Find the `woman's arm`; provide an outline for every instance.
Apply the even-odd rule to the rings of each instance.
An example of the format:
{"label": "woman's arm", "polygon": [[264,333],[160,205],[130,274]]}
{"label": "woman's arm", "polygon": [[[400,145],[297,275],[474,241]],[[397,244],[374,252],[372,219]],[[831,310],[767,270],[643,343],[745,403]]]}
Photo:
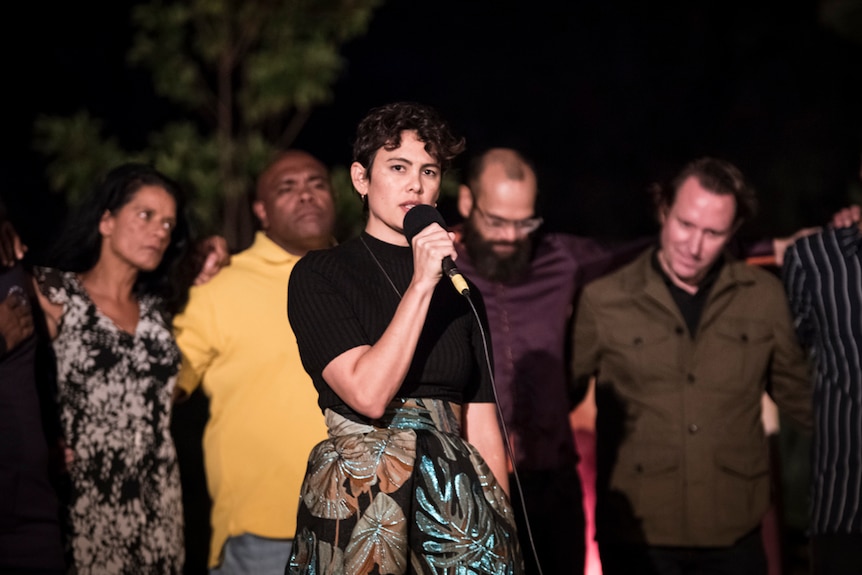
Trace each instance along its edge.
{"label": "woman's arm", "polygon": [[52,303],[48,299],[42,292],[39,287],[37,280],[33,278],[34,291],[36,295],[41,308],[43,310],[48,331],[51,340],[55,339],[58,333],[59,326],[63,311],[63,305]]}
{"label": "woman's arm", "polygon": [[463,437],[478,450],[505,492],[509,495],[509,483],[506,453],[497,417],[496,405],[492,403],[469,403],[464,405],[463,422]]}
{"label": "woman's arm", "polygon": [[30,336],[34,330],[33,317],[27,297],[16,285],[0,303],[0,356],[4,355]]}
{"label": "woman's arm", "polygon": [[451,234],[438,225],[433,223],[413,238],[414,275],[399,304],[391,321],[381,337],[375,344],[356,347],[340,354],[323,369],[322,375],[329,385],[347,405],[362,415],[376,419],[383,415],[385,408],[395,396],[409,369],[426,317],[433,292],[442,274],[441,262],[445,256],[456,257]]}
{"label": "woman's arm", "polygon": [[13,266],[18,261],[22,260],[27,250],[27,247],[21,240],[11,223],[3,217],[3,209],[0,205],[0,265],[7,267]]}

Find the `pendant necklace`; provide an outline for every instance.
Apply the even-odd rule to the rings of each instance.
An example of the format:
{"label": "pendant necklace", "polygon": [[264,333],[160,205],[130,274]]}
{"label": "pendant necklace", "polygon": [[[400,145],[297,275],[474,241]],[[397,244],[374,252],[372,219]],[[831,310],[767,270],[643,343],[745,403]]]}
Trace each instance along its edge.
{"label": "pendant necklace", "polygon": [[390,285],[397,295],[400,300],[402,295],[395,285],[393,281],[374,253],[368,245],[364,239],[364,238],[361,234],[359,238],[364,246],[386,278]]}

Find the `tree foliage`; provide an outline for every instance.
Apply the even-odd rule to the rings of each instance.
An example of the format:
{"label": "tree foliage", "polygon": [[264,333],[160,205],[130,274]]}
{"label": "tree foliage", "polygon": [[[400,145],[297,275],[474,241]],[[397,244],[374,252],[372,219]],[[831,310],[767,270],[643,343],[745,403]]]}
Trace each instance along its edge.
{"label": "tree foliage", "polygon": [[[156,93],[177,108],[179,119],[150,132],[145,150],[125,151],[115,138],[104,136],[102,123],[84,110],[71,117],[40,117],[35,127],[37,149],[52,158],[48,170],[50,187],[67,195],[72,204],[79,200],[97,177],[109,167],[124,160],[146,160],[181,183],[190,194],[192,214],[205,233],[221,232],[234,250],[250,242],[252,226],[246,197],[255,178],[275,150],[287,148],[293,143],[315,106],[331,101],[331,88],[345,64],[339,52],[342,44],[364,33],[380,0],[153,0],[134,6],[131,19],[135,31],[127,61],[148,70]],[[344,187],[343,178],[336,178],[338,187]],[[339,193],[341,203],[350,195]],[[339,206],[340,211],[351,213],[350,208]]]}
{"label": "tree foliage", "polygon": [[818,6],[818,13],[821,23],[845,39],[858,44],[862,44],[862,3],[857,0],[822,0]]}

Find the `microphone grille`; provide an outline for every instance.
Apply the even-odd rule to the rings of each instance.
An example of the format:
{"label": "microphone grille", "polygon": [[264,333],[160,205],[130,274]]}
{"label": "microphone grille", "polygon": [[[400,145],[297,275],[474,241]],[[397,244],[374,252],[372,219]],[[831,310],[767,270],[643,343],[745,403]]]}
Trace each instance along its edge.
{"label": "microphone grille", "polygon": [[448,228],[442,216],[433,206],[424,204],[413,206],[405,215],[403,225],[404,234],[410,244],[412,239],[422,230],[433,223],[437,223],[445,229]]}

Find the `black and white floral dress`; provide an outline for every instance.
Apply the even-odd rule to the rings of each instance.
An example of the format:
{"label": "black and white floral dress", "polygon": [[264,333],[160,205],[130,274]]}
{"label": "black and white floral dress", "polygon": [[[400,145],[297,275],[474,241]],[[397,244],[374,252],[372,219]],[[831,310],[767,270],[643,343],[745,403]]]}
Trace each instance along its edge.
{"label": "black and white floral dress", "polygon": [[184,554],[181,491],[178,464],[169,426],[171,395],[181,358],[169,326],[158,307],[159,299],[147,296],[140,299],[140,318],[134,335],[119,329],[108,317],[98,311],[75,274],[37,267],[35,273],[40,289],[50,301],[64,307],[58,335],[52,343],[57,357],[58,397],[65,440],[75,455],[70,471],[71,491],[68,511],[71,533],[69,542],[77,574],[179,574],[183,568]]}

